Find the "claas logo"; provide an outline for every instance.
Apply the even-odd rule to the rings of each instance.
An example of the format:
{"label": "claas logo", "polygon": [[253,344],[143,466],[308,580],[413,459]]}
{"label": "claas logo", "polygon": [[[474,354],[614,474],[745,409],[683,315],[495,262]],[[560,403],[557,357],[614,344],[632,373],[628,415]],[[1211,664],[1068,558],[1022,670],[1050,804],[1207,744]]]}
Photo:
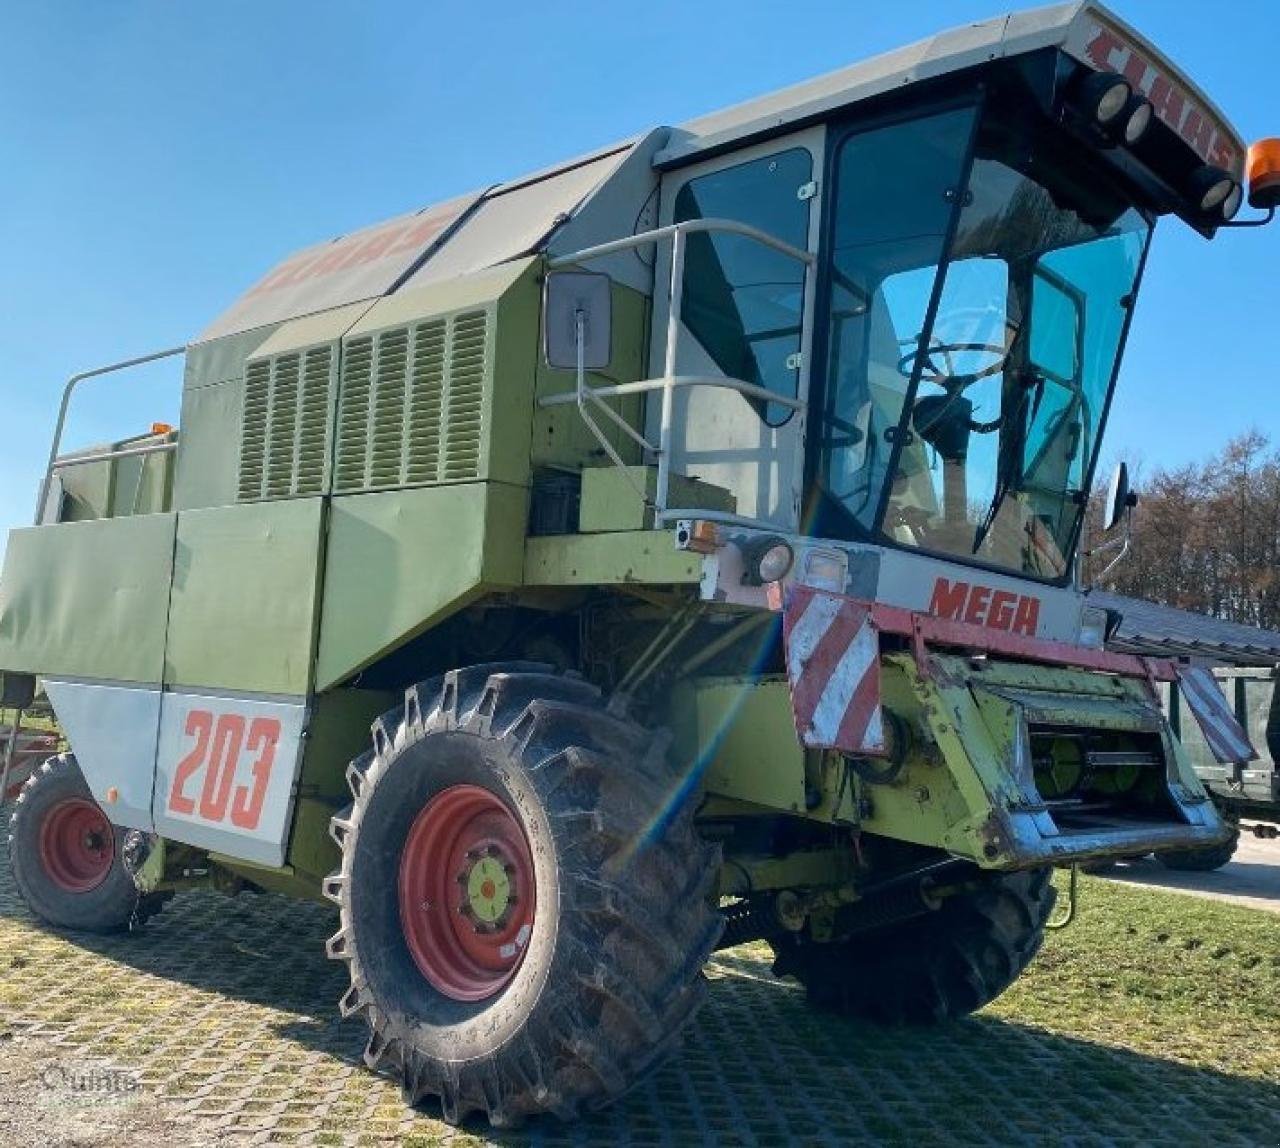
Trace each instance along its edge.
{"label": "claas logo", "polygon": [[1034,637],[1037,631],[1040,606],[1040,600],[1036,597],[976,584],[939,577],[935,582],[929,608],[930,612],[939,617],[1008,632]]}

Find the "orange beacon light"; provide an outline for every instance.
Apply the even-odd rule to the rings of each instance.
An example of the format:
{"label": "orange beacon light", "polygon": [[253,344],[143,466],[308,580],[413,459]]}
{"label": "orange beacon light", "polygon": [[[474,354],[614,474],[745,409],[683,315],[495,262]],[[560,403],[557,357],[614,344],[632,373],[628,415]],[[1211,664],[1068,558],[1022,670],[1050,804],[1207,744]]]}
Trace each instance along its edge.
{"label": "orange beacon light", "polygon": [[1280,206],[1280,138],[1270,138],[1258,141],[1249,147],[1246,165],[1246,172],[1250,205],[1255,208],[1272,210]]}

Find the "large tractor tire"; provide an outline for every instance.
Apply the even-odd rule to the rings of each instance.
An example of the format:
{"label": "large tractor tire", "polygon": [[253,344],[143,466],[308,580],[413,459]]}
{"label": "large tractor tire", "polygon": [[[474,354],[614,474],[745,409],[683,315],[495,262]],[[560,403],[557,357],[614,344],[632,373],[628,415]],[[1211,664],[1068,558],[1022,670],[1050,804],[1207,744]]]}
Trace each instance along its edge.
{"label": "large tractor tire", "polygon": [[136,928],[162,908],[166,895],[140,893],[128,865],[130,831],[113,826],[93,798],[73,755],[63,754],[48,759],[31,774],[16,800],[10,824],[9,845],[11,869],[16,887],[29,908],[47,923],[63,928],[100,933],[114,933]]}
{"label": "large tractor tire", "polygon": [[775,940],[774,975],[795,977],[805,986],[811,1004],[826,1010],[888,1024],[936,1024],[963,1017],[990,1003],[1015,981],[1039,950],[1056,895],[1048,868],[990,878],[980,890],[954,895],[929,914],[833,943],[818,943],[800,935]]}
{"label": "large tractor tire", "polygon": [[1215,802],[1219,814],[1232,831],[1227,840],[1217,845],[1184,850],[1171,850],[1157,853],[1156,857],[1162,865],[1173,871],[1206,872],[1217,870],[1231,861],[1238,847],[1240,836],[1238,811],[1228,804]]}
{"label": "large tractor tire", "polygon": [[1163,866],[1174,871],[1203,872],[1213,871],[1221,868],[1231,861],[1237,849],[1239,841],[1239,830],[1233,826],[1232,836],[1226,841],[1218,845],[1193,849],[1168,851],[1156,854],[1157,858]]}
{"label": "large tractor tire", "polygon": [[615,1099],[674,1046],[705,992],[702,968],[723,927],[713,899],[720,854],[695,834],[689,790],[666,764],[663,739],[606,711],[595,687],[539,664],[519,663],[461,669],[408,689],[404,706],[374,723],[374,748],[348,769],[354,804],[332,822],[343,863],[324,890],[340,907],[340,928],[328,943],[329,956],[347,963],[351,983],[339,1006],[344,1016],[362,1014],[371,1029],[365,1062],[398,1077],[409,1104],[438,1098],[444,1118],[455,1124],[480,1111],[498,1128],[547,1111],[566,1119]]}

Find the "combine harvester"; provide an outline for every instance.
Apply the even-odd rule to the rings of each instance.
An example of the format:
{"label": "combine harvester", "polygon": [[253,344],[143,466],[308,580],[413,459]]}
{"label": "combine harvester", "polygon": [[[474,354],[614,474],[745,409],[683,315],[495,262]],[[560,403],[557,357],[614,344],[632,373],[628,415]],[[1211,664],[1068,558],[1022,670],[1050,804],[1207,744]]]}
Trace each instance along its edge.
{"label": "combine harvester", "polygon": [[[307,249],[284,261],[187,346],[77,376],[66,390],[153,358],[185,356],[181,426],[73,456],[60,455],[61,416],[33,527],[11,535],[0,585],[0,667],[13,705],[41,678],[70,746],[26,784],[11,818],[12,873],[32,910],[59,927],[124,929],[193,883],[331,898],[341,915],[327,951],[351,973],[339,1009],[370,1027],[366,1059],[455,1122],[477,1111],[499,1126],[545,1111],[567,1118],[617,1097],[672,1048],[703,995],[702,967],[715,947],[763,938],[818,1006],[888,1021],[937,1022],[971,1013],[1005,990],[1036,954],[1053,901],[1051,865],[1218,844],[1228,833],[1161,712],[1155,686],[1178,675],[1174,663],[1104,649],[1112,618],[1074,584],[1075,555],[1106,416],[1154,224],[1172,216],[1209,239],[1232,220],[1245,194],[1246,148],[1220,112],[1158,51],[1101,7],[1074,4],[979,23],[790,89]],[[1251,151],[1249,200],[1269,216],[1280,199],[1280,140]],[[1221,702],[1203,720],[1234,724]]]}

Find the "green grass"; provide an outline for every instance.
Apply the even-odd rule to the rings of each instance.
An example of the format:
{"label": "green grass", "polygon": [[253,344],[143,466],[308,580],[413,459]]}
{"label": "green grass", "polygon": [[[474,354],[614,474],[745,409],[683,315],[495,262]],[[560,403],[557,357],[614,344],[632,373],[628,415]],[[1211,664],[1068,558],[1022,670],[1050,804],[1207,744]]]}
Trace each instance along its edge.
{"label": "green grass", "polygon": [[1074,924],[1050,934],[1041,953],[1026,975],[988,1010],[989,1014],[1195,1066],[1280,1082],[1280,915],[1162,891],[1136,888],[1085,876],[1080,883],[1079,913]]}

